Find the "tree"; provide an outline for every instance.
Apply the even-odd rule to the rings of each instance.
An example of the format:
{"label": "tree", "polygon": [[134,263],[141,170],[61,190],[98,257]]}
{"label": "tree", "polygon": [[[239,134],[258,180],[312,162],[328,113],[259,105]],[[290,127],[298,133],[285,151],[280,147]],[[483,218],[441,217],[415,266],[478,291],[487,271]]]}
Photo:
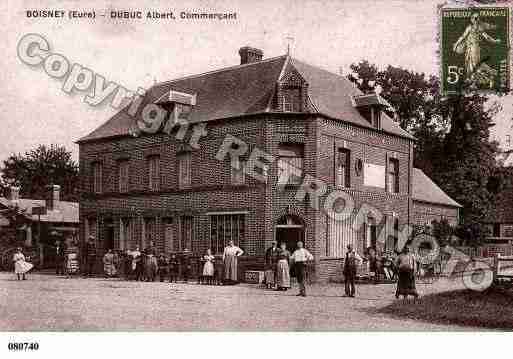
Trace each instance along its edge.
{"label": "tree", "polygon": [[433,236],[436,238],[440,246],[444,246],[450,242],[451,238],[454,233],[454,229],[444,217],[440,221],[436,221],[436,220],[432,222],[432,227],[433,225],[432,232]]}
{"label": "tree", "polygon": [[494,115],[500,110],[500,106],[487,106],[488,97],[482,95],[463,92],[457,96],[443,97],[440,92],[440,82],[436,76],[428,76],[398,67],[389,66],[384,70],[379,70],[377,66],[366,61],[351,65],[352,74],[348,75],[348,79],[356,84],[363,92],[376,91],[389,102],[395,111],[388,109],[387,113],[397,121],[401,127],[414,135],[417,139],[415,147],[414,166],[420,168],[439,185],[442,189],[463,206],[461,214],[464,225],[469,227],[470,231],[463,230],[467,233],[486,233],[476,228],[488,218],[498,192],[502,188],[505,177],[496,161],[497,147],[495,143],[489,141],[489,130]]}
{"label": "tree", "polygon": [[443,156],[440,152],[444,134],[449,128],[446,119],[442,117],[439,111],[440,96],[438,79],[433,76],[428,77],[424,74],[410,71],[399,67],[389,66],[381,72],[375,65],[366,61],[362,61],[357,64],[352,64],[350,67],[353,73],[348,75],[348,79],[356,84],[362,92],[376,91],[390,103],[393,109],[386,109],[387,114],[399,123],[401,127],[411,133],[417,138],[414,162],[415,167],[421,168],[428,176],[432,177],[435,170],[433,166],[433,159]]}
{"label": "tree", "polygon": [[11,186],[20,186],[20,195],[27,198],[40,199],[44,199],[47,190],[46,186],[52,184],[57,184],[61,186],[61,200],[78,201],[78,165],[73,161],[71,152],[67,151],[63,146],[53,145],[49,147],[40,144],[35,150],[27,151],[24,155],[18,154],[12,154],[8,159],[3,161],[3,166],[1,169],[1,176],[4,187]]}

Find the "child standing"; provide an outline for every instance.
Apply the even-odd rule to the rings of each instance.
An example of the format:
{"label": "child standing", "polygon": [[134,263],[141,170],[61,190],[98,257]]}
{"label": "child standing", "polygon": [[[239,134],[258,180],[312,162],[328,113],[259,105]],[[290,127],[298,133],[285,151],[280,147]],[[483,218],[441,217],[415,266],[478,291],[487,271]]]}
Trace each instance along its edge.
{"label": "child standing", "polygon": [[[15,273],[17,276],[17,280],[26,280],[26,274],[29,270],[33,268],[32,264],[26,261],[24,254],[22,252],[22,247],[17,247],[16,252],[13,256],[14,267]],[[21,279],[20,277],[21,274]]]}
{"label": "child standing", "polygon": [[169,269],[169,262],[165,255],[164,254],[160,254],[158,260],[158,273],[160,282],[163,282],[168,275]]}
{"label": "child standing", "polygon": [[192,270],[191,261],[191,253],[186,247],[182,253],[181,267],[182,277],[182,278],[185,283],[188,283],[188,280],[191,274],[191,268]]}
{"label": "child standing", "polygon": [[215,257],[211,254],[211,249],[207,249],[207,253],[205,254],[203,258],[205,262],[203,268],[203,277],[207,284],[212,284],[213,282],[214,270],[214,263]]}
{"label": "child standing", "polygon": [[78,248],[73,246],[70,246],[72,247],[68,247],[65,251],[66,269],[66,274],[67,278],[69,278],[74,274],[78,273],[79,266],[78,259]]}

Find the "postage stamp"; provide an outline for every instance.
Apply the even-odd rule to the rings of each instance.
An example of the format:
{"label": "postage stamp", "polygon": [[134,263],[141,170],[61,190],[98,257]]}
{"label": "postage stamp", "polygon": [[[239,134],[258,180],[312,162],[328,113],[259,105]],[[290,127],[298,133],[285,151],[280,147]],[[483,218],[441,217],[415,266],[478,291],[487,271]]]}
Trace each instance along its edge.
{"label": "postage stamp", "polygon": [[506,7],[469,7],[465,8],[442,8],[440,12],[441,31],[440,35],[442,93],[448,95],[469,91],[482,91],[500,93],[508,91],[511,73],[510,56],[510,9]]}

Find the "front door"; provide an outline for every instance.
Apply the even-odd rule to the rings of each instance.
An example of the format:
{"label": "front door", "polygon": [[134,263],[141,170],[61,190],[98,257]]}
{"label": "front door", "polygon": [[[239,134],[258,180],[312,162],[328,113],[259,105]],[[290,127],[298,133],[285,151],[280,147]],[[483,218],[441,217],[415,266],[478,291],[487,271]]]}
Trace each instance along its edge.
{"label": "front door", "polygon": [[106,250],[110,249],[114,249],[114,227],[111,225],[110,225],[106,227],[105,237],[104,248]]}
{"label": "front door", "polygon": [[297,249],[297,241],[304,241],[303,234],[303,227],[295,227],[287,228],[277,227],[276,230],[276,240],[279,247],[283,243],[285,243],[288,251],[292,253]]}

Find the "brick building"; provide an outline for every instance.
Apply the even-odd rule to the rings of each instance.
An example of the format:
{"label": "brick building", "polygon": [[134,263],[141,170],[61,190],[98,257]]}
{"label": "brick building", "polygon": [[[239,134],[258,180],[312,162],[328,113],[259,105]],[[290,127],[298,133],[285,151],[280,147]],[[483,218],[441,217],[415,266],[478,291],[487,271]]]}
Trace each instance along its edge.
{"label": "brick building", "polygon": [[[201,254],[208,248],[219,254],[230,238],[245,250],[246,260],[241,269],[258,266],[265,249],[275,239],[293,248],[298,240],[303,240],[315,256],[313,271],[316,279],[327,279],[339,267],[348,243],[352,243],[361,251],[377,244],[377,237],[382,230],[393,235],[400,227],[414,221],[413,170],[412,165],[414,138],[388,117],[383,110],[389,104],[377,94],[363,94],[345,78],[286,56],[264,59],[260,50],[247,47],[240,49],[241,65],[157,84],[148,91],[134,117],[125,108],[94,131],[78,141],[80,148],[81,195],[80,210],[82,239],[92,235],[96,237],[100,248],[133,248],[136,244],[145,247],[152,240],[160,251],[170,252],[188,249]],[[183,140],[177,140],[179,129],[165,130],[178,117],[186,118],[189,124],[204,124],[207,135],[200,138],[197,146],[190,145],[190,130]],[[341,192],[350,196],[355,206],[349,219],[337,221],[325,210],[327,201],[337,210],[341,202],[329,194]],[[169,114],[162,122],[141,123],[146,104],[156,104]],[[376,209],[366,214],[360,227],[350,225],[364,203]],[[236,161],[229,155],[216,158],[228,138],[231,150],[244,152]],[[255,168],[255,154],[268,153],[266,165]],[[149,127],[151,134],[140,132],[141,125]],[[425,202],[436,207],[441,203]]]}
{"label": "brick building", "polygon": [[[488,219],[486,223],[488,225],[489,235],[488,241],[494,243],[508,243],[513,244],[513,190],[509,189],[510,190],[503,190],[499,195]],[[506,139],[505,143],[506,149],[499,154],[497,160],[505,167],[513,167],[513,150],[511,146],[511,135],[506,135]]]}
{"label": "brick building", "polygon": [[459,210],[462,206],[451,198],[442,190],[420,169],[414,168],[413,173],[413,223],[420,225],[425,225],[430,226],[433,221],[439,221],[445,218],[451,226],[456,226],[459,222]]}
{"label": "brick building", "polygon": [[[11,253],[16,247],[21,246],[28,250],[32,250],[38,254],[37,264],[41,268],[54,265],[54,247],[56,239],[63,240],[77,237],[79,224],[79,204],[75,202],[64,201],[60,200],[60,185],[49,185],[44,199],[21,198],[20,193],[20,188],[15,186],[10,187],[5,197],[0,197],[0,254]],[[7,256],[9,261],[11,257]]]}

